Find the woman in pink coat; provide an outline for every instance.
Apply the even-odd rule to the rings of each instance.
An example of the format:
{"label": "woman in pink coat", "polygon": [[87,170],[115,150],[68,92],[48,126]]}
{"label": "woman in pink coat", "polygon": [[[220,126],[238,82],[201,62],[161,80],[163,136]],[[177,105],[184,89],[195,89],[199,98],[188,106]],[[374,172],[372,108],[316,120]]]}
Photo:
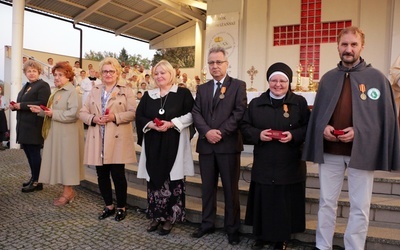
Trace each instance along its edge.
{"label": "woman in pink coat", "polygon": [[[127,183],[125,175],[125,164],[136,162],[136,155],[134,147],[134,140],[132,122],[135,118],[136,104],[132,91],[123,84],[118,82],[122,70],[117,60],[113,58],[105,58],[100,64],[100,69],[102,84],[94,86],[87,98],[85,103],[80,111],[79,117],[83,122],[89,126],[86,137],[84,159],[84,164],[96,166],[99,188],[105,204],[104,209],[98,219],[102,220],[116,213],[115,220],[120,221],[124,219],[126,215]],[[116,209],[113,203],[110,173],[114,184],[117,203]]]}

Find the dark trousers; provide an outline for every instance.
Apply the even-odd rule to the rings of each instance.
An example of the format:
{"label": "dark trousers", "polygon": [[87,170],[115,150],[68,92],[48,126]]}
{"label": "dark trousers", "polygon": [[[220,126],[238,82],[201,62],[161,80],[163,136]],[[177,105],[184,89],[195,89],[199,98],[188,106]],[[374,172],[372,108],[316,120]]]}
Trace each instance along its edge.
{"label": "dark trousers", "polygon": [[110,176],[111,175],[114,185],[115,189],[117,204],[117,208],[123,208],[126,206],[127,194],[127,182],[125,174],[125,164],[105,164],[101,166],[96,166],[96,168],[98,179],[98,183],[100,191],[106,206],[109,206],[113,204],[112,192],[112,188]]}
{"label": "dark trousers", "polygon": [[38,181],[39,176],[40,172],[41,160],[41,152],[42,145],[38,144],[23,144],[21,145],[27,157],[29,165],[31,170],[31,174],[33,181]]}
{"label": "dark trousers", "polygon": [[238,183],[240,172],[240,154],[199,154],[199,160],[202,182],[202,229],[205,230],[209,229],[215,226],[216,211],[217,203],[217,192],[218,178],[220,174],[223,187],[225,208],[224,221],[224,226],[227,233],[229,234],[238,232],[240,225],[240,209]]}

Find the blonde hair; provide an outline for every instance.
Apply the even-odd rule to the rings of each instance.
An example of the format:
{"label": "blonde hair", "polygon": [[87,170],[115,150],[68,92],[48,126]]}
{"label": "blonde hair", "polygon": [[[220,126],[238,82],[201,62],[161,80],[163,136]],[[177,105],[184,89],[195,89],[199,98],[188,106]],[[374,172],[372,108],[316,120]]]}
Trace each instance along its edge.
{"label": "blonde hair", "polygon": [[104,65],[111,65],[115,68],[117,77],[116,81],[118,82],[119,80],[120,74],[121,76],[122,69],[117,59],[110,57],[106,57],[99,63],[100,75],[101,80],[102,78],[102,69]]}
{"label": "blonde hair", "polygon": [[39,75],[43,72],[41,64],[33,60],[28,60],[24,63],[23,68],[23,72],[26,73],[26,71],[28,68],[29,67],[36,69],[38,71]]}
{"label": "blonde hair", "polygon": [[[154,77],[156,68],[159,67],[169,73],[171,78],[169,83],[174,84],[175,84],[176,80],[176,72],[172,65],[166,60],[160,60],[152,69],[152,75],[154,79]],[[156,82],[157,84],[157,81]]]}
{"label": "blonde hair", "polygon": [[339,45],[340,40],[343,35],[351,33],[357,35],[359,35],[361,39],[361,45],[364,46],[365,42],[365,35],[361,29],[355,26],[349,26],[351,27],[347,27],[340,31],[337,38],[337,42]]}

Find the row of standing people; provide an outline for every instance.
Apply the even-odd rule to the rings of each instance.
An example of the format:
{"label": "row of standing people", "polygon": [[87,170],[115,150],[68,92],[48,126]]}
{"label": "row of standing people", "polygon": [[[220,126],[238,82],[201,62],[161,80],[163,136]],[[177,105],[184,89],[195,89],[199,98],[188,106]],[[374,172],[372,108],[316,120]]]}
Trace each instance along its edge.
{"label": "row of standing people", "polygon": [[[211,48],[208,55],[209,72],[214,79],[198,87],[195,101],[187,89],[177,87],[174,83],[174,70],[168,62],[162,60],[153,68],[153,75],[158,87],[145,93],[137,109],[131,92],[117,82],[121,70],[115,59],[107,59],[100,64],[103,84],[92,90],[82,109],[74,111],[89,127],[85,148],[84,164],[96,165],[100,190],[106,205],[99,219],[107,218],[117,211],[116,220],[122,220],[126,214],[126,182],[123,164],[135,161],[131,123],[136,118],[139,145],[143,146],[139,161],[138,177],[147,179],[148,203],[147,214],[150,221],[147,231],[151,232],[160,228],[159,235],[169,234],[175,223],[185,219],[185,176],[193,174],[193,161],[190,146],[192,120],[199,134],[196,149],[198,154],[202,183],[202,224],[191,236],[197,238],[214,232],[216,213],[216,192],[219,175],[223,184],[225,207],[224,225],[230,245],[239,243],[240,211],[238,184],[240,167],[240,153],[243,149],[243,141],[254,145],[254,159],[245,222],[253,226],[253,233],[256,239],[253,248],[260,249],[269,244],[274,244],[274,249],[283,249],[293,233],[305,231],[305,190],[306,168],[304,160],[318,162],[321,188],[316,243],[317,249],[331,249],[334,230],[338,196],[346,169],[349,177],[350,216],[344,239],[345,249],[364,249],[368,227],[374,170],[397,170],[400,165],[398,125],[396,119],[396,110],[390,84],[384,75],[366,63],[360,55],[364,47],[365,37],[361,30],[356,27],[349,27],[339,33],[337,47],[341,61],[336,68],[325,74],[321,80],[311,116],[306,100],[290,91],[292,71],[285,63],[276,63],[270,66],[267,72],[268,90],[247,105],[245,83],[227,75],[228,58],[223,48]],[[41,99],[35,105],[49,102],[50,111],[44,111],[45,115],[52,118],[47,141],[55,124],[54,98],[49,97],[50,93],[43,90]],[[17,104],[10,105],[11,109],[44,112],[35,107],[22,102],[30,87],[25,86],[18,97]],[[33,171],[30,186],[37,190],[41,180]],[[116,191],[117,209],[113,206],[110,173],[113,179]],[[58,200],[61,205],[70,202],[74,196],[62,195]],[[26,143],[18,137],[31,164],[30,156],[25,149]]]}

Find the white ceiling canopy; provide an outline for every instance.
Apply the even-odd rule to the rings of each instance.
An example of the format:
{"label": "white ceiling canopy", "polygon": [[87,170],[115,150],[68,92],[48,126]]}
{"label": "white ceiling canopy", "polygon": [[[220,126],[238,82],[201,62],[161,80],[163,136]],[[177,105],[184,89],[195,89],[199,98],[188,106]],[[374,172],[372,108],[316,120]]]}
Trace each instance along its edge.
{"label": "white ceiling canopy", "polygon": [[[123,36],[150,43],[153,39],[163,40],[163,37],[169,37],[176,32],[193,25],[198,21],[205,23],[207,7],[207,2],[200,0],[26,0],[25,5],[26,9],[47,15],[71,21],[76,24],[89,26]],[[12,5],[12,0],[0,0],[0,3]]]}

